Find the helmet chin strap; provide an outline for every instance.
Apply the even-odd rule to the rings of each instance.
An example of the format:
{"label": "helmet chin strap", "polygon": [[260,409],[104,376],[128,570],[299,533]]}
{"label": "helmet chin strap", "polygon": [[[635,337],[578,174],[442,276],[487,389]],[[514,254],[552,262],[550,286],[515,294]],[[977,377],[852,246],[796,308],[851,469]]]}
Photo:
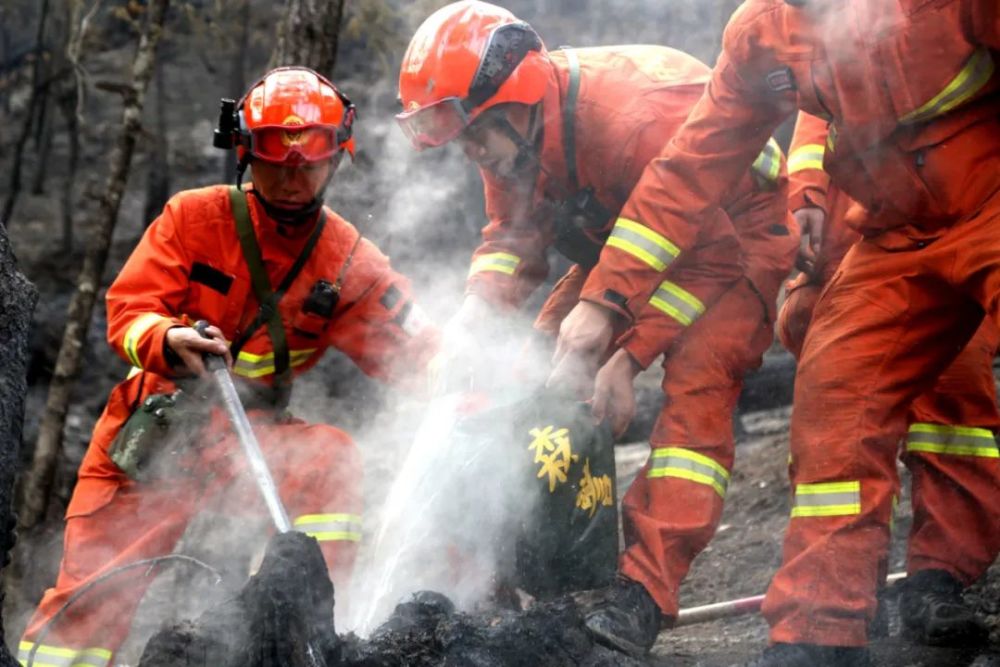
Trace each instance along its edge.
{"label": "helmet chin strap", "polygon": [[[519,133],[504,114],[497,122],[499,128],[514,144],[517,148],[517,153],[514,159],[513,168],[518,171],[526,168],[533,163],[541,168],[541,163],[533,143]],[[527,136],[532,139],[536,133],[539,104],[531,107]]]}
{"label": "helmet chin strap", "polygon": [[[300,207],[288,208],[279,206],[267,200],[256,188],[249,190],[261,204],[268,216],[280,224],[295,227],[314,221],[317,213],[323,207],[325,190],[329,185],[339,164],[339,160],[331,160],[330,172],[317,192],[309,202]],[[239,187],[247,165],[242,162],[249,164],[250,160],[248,159],[241,162],[237,170],[237,186]]]}

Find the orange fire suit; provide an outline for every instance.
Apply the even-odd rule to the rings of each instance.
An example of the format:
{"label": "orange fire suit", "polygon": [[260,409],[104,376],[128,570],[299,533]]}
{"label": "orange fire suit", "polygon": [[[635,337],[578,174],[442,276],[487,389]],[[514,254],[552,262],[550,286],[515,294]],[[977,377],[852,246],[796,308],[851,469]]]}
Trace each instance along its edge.
{"label": "orange fire suit", "polygon": [[[193,515],[205,508],[231,516],[267,515],[238,443],[221,411],[214,412],[195,443],[185,448],[170,472],[145,483],[131,480],[109,459],[108,446],[138,404],[151,394],[174,391],[173,371],[164,350],[167,329],[202,319],[219,326],[227,340],[236,340],[257,315],[258,303],[237,236],[227,187],[217,186],[179,193],[149,228],[107,292],[108,339],[115,351],[133,366],[131,374],[112,391],[79,471],[78,481],[67,510],[64,554],[56,586],[46,592],[20,644],[19,659],[26,660],[38,635],[70,597],[111,570],[136,561],[171,553]],[[368,374],[388,380],[402,379],[429,359],[436,336],[411,299],[408,281],[392,270],[386,257],[343,218],[325,208],[326,225],[305,264],[279,303],[292,369],[298,375],[315,365],[329,346],[344,352]],[[337,584],[348,577],[361,535],[361,462],[350,436],[335,427],[279,416],[274,409],[252,409],[248,413],[294,528],[317,538]],[[108,665],[129,631],[132,616],[151,579],[141,568],[96,586],[58,618],[37,647],[34,664]],[[281,226],[269,218],[255,196],[247,195],[251,218],[271,285],[278,286],[299,255],[315,225]],[[275,360],[267,325],[261,327],[249,338],[234,360],[233,371],[239,384],[265,394],[274,381]],[[339,290],[339,300],[331,308],[306,306],[319,280]]]}
{"label": "orange fire suit", "polygon": [[[930,568],[947,570],[962,580],[978,576],[978,567],[997,547],[997,538],[962,524],[995,498],[978,498],[973,495],[980,486],[974,479],[982,475],[976,465],[994,465],[990,458],[959,453],[944,457],[928,446],[927,438],[969,436],[991,440],[1000,424],[992,362],[1000,342],[1000,334],[991,320],[985,318],[970,342],[938,378],[932,391],[917,398],[910,407],[908,435],[903,457],[912,474],[914,520],[908,548],[908,574]],[[827,212],[822,243],[814,272],[801,274],[789,284],[778,318],[778,334],[786,348],[799,358],[806,331],[823,287],[829,282],[850,246],[862,237],[846,223],[851,199],[830,182],[822,164],[827,134],[827,122],[815,116],[799,112],[789,154],[790,211],[812,205]],[[850,216],[864,215],[862,208],[855,204]],[[973,553],[972,568],[967,565],[966,553]],[[963,550],[955,550],[954,544],[963,544]],[[964,482],[971,473],[973,481]]]}
{"label": "orange fire suit", "polygon": [[[630,546],[621,559],[621,571],[644,585],[667,616],[677,615],[677,590],[692,561],[715,534],[733,460],[731,415],[746,371],[757,366],[771,341],[777,291],[791,268],[798,243],[797,229],[787,224],[785,175],[781,150],[771,142],[701,231],[688,258],[662,270],[635,310],[635,323],[616,340],[644,368],[665,353],[664,404],[650,438],[653,452],[646,470],[624,499],[624,511]],[[617,213],[638,180],[644,166],[681,125],[704,87],[709,69],[693,57],[665,47],[629,46],[576,49],[551,53],[553,68],[541,110],[543,125],[539,171],[512,183],[483,172],[489,221],[472,262],[467,290],[501,306],[518,307],[547,275],[546,251],[554,242],[558,202],[571,195],[565,156],[563,117],[567,102],[568,58],[577,57],[581,73],[574,134],[579,186],[589,188],[608,213],[587,231],[593,243],[628,247],[666,268],[676,248],[625,228],[612,229]],[[534,325],[551,336],[577,302],[590,268],[576,263],[554,288]]]}
{"label": "orange fire suit", "polygon": [[[630,222],[684,250],[691,248],[715,203],[737,181],[778,124],[798,108],[832,120],[823,163],[833,182],[868,211],[855,225],[864,238],[850,250],[825,293],[807,335],[797,375],[791,433],[793,498],[781,567],[771,583],[764,607],[774,641],[860,647],[876,608],[875,591],[887,548],[892,501],[898,486],[895,464],[897,445],[907,432],[907,407],[928,389],[974,334],[985,312],[996,322],[1000,279],[1000,249],[995,232],[1000,206],[1000,102],[994,61],[1000,42],[1000,14],[995,0],[922,0],[817,2],[796,7],[777,0],[749,0],[732,16],[709,87],[680,132],[647,169],[621,213]],[[1000,533],[1000,461],[991,431],[917,431],[906,438],[936,466],[966,466],[967,474],[950,496],[967,495],[947,537],[963,563],[958,577],[967,584],[992,563]],[[642,300],[660,273],[640,256],[606,245],[600,265],[590,275],[582,296],[623,312],[618,301],[603,298],[608,289],[625,297],[626,305]],[[927,499],[928,507],[947,513],[949,498]]]}

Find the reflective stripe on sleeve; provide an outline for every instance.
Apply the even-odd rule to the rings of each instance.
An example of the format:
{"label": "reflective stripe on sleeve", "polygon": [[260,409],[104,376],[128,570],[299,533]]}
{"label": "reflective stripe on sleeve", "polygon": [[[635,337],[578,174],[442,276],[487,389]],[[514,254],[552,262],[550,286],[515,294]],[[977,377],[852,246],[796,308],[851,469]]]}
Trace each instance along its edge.
{"label": "reflective stripe on sleeve", "polygon": [[943,114],[965,103],[979,91],[990,79],[994,72],[994,64],[990,50],[985,45],[976,49],[954,79],[939,93],[923,105],[899,119],[901,123],[909,124],[922,122]]}
{"label": "reflective stripe on sleeve", "polygon": [[769,182],[773,182],[777,180],[780,173],[780,168],[782,157],[782,152],[776,141],[770,137],[765,147],[752,164],[752,169],[761,177]]}
{"label": "reflective stripe on sleeve", "polygon": [[135,367],[142,368],[142,365],[138,357],[137,348],[142,337],[148,330],[161,321],[170,319],[156,313],[146,313],[136,318],[127,330],[123,340],[123,349],[127,357]]}
{"label": "reflective stripe on sleeve", "polygon": [[304,533],[320,541],[346,541],[357,542],[361,540],[362,520],[361,516],[353,514],[336,513],[332,514],[319,514],[303,515],[296,518],[293,523],[294,529]]}
{"label": "reflective stripe on sleeve", "polygon": [[650,299],[650,304],[662,312],[672,317],[683,325],[687,326],[691,324],[705,312],[705,306],[699,299],[673,282],[664,280],[659,286],[656,291]]}
{"label": "reflective stripe on sleeve", "polygon": [[808,144],[796,148],[790,155],[788,162],[788,170],[789,174],[812,169],[822,171],[825,146],[821,144]]}
{"label": "reflective stripe on sleeve", "polygon": [[469,276],[483,272],[497,272],[512,276],[520,263],[521,259],[517,256],[509,253],[497,252],[482,255],[474,259],[470,267]]}
{"label": "reflective stripe on sleeve", "polygon": [[651,479],[667,477],[683,479],[712,487],[724,499],[730,478],[730,472],[719,463],[704,455],[688,449],[677,447],[667,447],[665,448],[654,448],[651,454],[647,478]]}
{"label": "reflective stripe on sleeve", "polygon": [[[275,373],[274,356],[273,352],[262,355],[241,351],[233,365],[233,372],[238,375],[249,378],[257,378]],[[289,367],[294,368],[305,363],[312,354],[316,352],[316,348],[296,350],[289,350]]]}
{"label": "reflective stripe on sleeve", "polygon": [[639,259],[658,271],[664,270],[680,253],[680,249],[666,238],[649,228],[635,221],[624,218],[618,218],[607,241],[606,245],[623,251]]}
{"label": "reflective stripe on sleeve", "polygon": [[976,427],[941,425],[928,423],[915,423],[910,425],[907,437],[906,448],[907,452],[920,452],[950,455],[995,458],[1000,457],[994,434],[990,430]]}
{"label": "reflective stripe on sleeve", "polygon": [[807,484],[796,484],[794,501],[791,513],[792,517],[820,517],[860,515],[861,507],[860,481]]}
{"label": "reflective stripe on sleeve", "polygon": [[[112,656],[112,650],[96,647],[80,649],[72,649],[51,645],[39,644],[34,654],[32,663],[33,667],[106,667],[110,663]],[[22,666],[27,665],[29,657],[34,646],[34,642],[22,640],[19,644],[18,659]]]}

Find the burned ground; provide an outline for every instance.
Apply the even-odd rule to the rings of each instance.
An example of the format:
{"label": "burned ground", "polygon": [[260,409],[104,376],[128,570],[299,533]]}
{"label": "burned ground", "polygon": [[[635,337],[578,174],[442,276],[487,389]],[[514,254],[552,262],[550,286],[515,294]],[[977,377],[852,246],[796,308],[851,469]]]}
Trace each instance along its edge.
{"label": "burned ground", "polygon": [[[175,667],[207,664],[236,666],[309,665],[303,654],[288,650],[290,637],[298,637],[298,649],[306,638],[323,651],[327,667],[453,666],[478,667],[534,666],[639,666],[725,667],[746,661],[766,645],[767,625],[756,615],[663,631],[648,661],[638,661],[593,644],[582,628],[581,608],[572,598],[540,603],[523,611],[501,610],[459,613],[445,596],[429,591],[400,602],[392,616],[365,641],[351,634],[337,638],[328,609],[335,591],[326,584],[319,550],[311,539],[292,533],[272,540],[260,571],[235,597],[204,614],[199,621],[163,630],[150,642],[140,664],[144,667]],[[697,559],[681,593],[682,608],[761,593],[780,560],[780,539],[788,509],[785,469],[788,409],[776,409],[743,416],[746,433],[740,444],[728,502],[719,533],[708,549]],[[967,593],[967,601],[978,609],[992,629],[989,647],[958,650],[923,647],[901,637],[891,588],[884,597],[888,612],[887,635],[872,641],[876,664],[885,667],[996,667],[1000,662],[1000,565]],[[628,484],[647,455],[645,444],[618,447],[618,472],[621,483]],[[909,514],[904,493],[893,546],[892,569],[901,570]]]}

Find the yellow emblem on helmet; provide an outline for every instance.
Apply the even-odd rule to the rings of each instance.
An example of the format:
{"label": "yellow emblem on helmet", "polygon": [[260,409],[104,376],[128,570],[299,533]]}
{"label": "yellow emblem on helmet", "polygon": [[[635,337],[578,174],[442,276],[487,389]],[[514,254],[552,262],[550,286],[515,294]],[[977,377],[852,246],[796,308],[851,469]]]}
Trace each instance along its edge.
{"label": "yellow emblem on helmet", "polygon": [[[304,143],[304,130],[282,130],[281,135],[281,141],[284,146],[297,146]],[[287,117],[283,120],[282,125],[287,126],[304,125],[305,121],[296,115],[292,114]]]}

